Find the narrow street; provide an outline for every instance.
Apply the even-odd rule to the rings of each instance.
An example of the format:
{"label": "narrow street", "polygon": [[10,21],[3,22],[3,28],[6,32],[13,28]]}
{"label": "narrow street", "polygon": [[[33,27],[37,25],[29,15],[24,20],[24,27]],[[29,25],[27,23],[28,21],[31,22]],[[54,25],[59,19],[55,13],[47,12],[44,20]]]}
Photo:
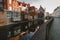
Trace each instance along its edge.
{"label": "narrow street", "polygon": [[60,18],[54,18],[54,20],[52,24],[51,29],[49,33],[49,40],[60,40]]}

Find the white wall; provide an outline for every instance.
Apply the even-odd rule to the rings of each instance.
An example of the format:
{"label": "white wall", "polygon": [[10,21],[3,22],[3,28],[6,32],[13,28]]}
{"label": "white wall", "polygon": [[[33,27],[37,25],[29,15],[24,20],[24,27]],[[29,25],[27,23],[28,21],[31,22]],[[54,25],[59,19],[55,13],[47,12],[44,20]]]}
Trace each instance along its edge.
{"label": "white wall", "polygon": [[58,9],[54,12],[55,17],[60,17],[60,8]]}

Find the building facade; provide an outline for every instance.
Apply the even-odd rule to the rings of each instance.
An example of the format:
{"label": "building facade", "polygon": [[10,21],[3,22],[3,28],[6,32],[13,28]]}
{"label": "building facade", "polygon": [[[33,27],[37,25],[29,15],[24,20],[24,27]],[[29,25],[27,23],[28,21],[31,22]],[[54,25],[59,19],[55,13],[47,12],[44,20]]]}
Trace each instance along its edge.
{"label": "building facade", "polygon": [[54,10],[53,15],[55,17],[60,17],[60,6],[59,6]]}
{"label": "building facade", "polygon": [[[27,4],[23,2],[19,2],[18,0],[0,0],[0,11],[1,9],[0,13],[1,11],[0,15],[3,16],[4,18],[0,20],[4,20],[5,22],[2,23],[9,24],[10,24],[11,21],[20,21],[21,19],[21,11],[23,11],[23,7],[27,8],[30,7],[30,4]],[[2,14],[3,14],[4,15],[2,15]],[[1,18],[2,18],[2,17],[1,16]],[[7,21],[5,21],[5,20],[6,20]]]}
{"label": "building facade", "polygon": [[[1,37],[0,35],[0,40],[19,40],[20,38],[20,30],[21,32],[20,26],[16,24],[12,26],[10,24],[16,23],[17,21],[20,22],[21,20],[21,11],[25,11],[21,9],[23,9],[23,7],[24,7],[28,9],[29,6],[30,8],[30,4],[25,4],[27,3],[20,2],[17,0],[0,0],[0,28],[4,28],[1,30],[4,30],[0,33]],[[6,27],[4,26],[7,25]],[[7,31],[6,32],[6,30],[7,30]]]}
{"label": "building facade", "polygon": [[44,17],[45,9],[41,6],[40,5],[39,12],[38,16],[40,17]]}

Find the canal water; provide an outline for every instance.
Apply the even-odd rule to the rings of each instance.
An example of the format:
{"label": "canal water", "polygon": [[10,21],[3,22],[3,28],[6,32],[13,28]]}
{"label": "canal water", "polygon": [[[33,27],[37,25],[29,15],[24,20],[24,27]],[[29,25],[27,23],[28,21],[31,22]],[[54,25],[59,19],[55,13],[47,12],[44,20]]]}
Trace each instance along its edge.
{"label": "canal water", "polygon": [[54,18],[53,25],[52,23],[51,29],[49,33],[49,40],[60,40],[60,18]]}

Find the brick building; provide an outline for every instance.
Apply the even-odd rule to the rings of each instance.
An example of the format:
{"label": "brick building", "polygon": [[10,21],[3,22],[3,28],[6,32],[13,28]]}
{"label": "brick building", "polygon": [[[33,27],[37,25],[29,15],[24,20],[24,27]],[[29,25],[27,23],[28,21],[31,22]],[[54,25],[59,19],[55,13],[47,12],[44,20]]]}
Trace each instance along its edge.
{"label": "brick building", "polygon": [[[1,18],[0,19],[5,21],[3,22],[1,21],[0,23],[1,27],[4,23],[4,25],[9,24],[10,24],[11,21],[20,21],[21,20],[21,16],[20,12],[24,10],[22,10],[24,6],[26,8],[30,7],[30,4],[27,4],[23,2],[19,2],[18,0],[0,0],[0,11],[1,13],[0,14]],[[2,17],[3,15],[3,19]],[[2,24],[2,25],[1,26],[1,24]]]}
{"label": "brick building", "polygon": [[[28,7],[30,7],[30,4],[26,4],[27,3],[19,2],[18,0],[0,0],[0,28],[3,26],[16,22],[16,21],[21,21],[21,11],[24,11],[22,10],[23,9],[23,7],[29,8]],[[6,27],[6,30],[5,27],[3,27],[3,29],[2,29],[3,30],[2,32],[0,31],[1,33],[0,34],[1,36],[0,36],[0,40],[8,40],[9,37],[9,40],[19,40],[20,37],[19,35],[20,35],[20,30],[22,30],[20,29],[20,26],[17,26],[16,28],[14,24],[14,28],[13,27],[11,27],[11,25],[9,25],[9,27]],[[9,27],[11,27],[10,29]],[[13,28],[13,30],[11,28]],[[13,36],[13,37],[10,37]],[[10,30],[8,31],[8,30]],[[4,30],[3,29],[4,29]],[[7,31],[6,31],[7,30]],[[19,35],[18,34],[19,34]]]}

